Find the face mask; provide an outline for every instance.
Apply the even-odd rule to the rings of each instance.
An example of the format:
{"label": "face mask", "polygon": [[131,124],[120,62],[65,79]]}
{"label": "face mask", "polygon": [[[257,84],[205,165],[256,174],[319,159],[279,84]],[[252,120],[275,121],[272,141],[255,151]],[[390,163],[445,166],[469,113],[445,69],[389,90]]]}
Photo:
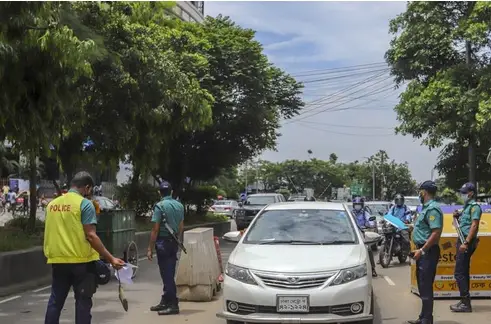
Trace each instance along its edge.
{"label": "face mask", "polygon": [[354,208],[356,211],[360,211],[362,207],[363,206],[357,205],[355,205]]}
{"label": "face mask", "polygon": [[424,193],[422,192],[421,193],[420,191],[419,196],[420,201],[423,205],[424,201]]}
{"label": "face mask", "polygon": [[469,194],[462,194],[460,195],[462,200],[465,202],[466,202],[471,198],[467,195]]}

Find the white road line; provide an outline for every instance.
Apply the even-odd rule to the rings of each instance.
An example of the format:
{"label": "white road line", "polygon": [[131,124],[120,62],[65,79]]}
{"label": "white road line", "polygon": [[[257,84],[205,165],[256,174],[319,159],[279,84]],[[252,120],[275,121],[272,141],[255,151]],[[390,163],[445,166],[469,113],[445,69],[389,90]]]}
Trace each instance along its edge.
{"label": "white road line", "polygon": [[387,276],[384,276],[384,278],[389,285],[393,286],[397,285]]}
{"label": "white road line", "polygon": [[18,296],[14,296],[1,300],[0,299],[0,304],[1,304],[11,301],[21,298],[21,297],[19,294]]}
{"label": "white road line", "polygon": [[33,293],[37,293],[47,289],[51,288],[51,285],[47,286],[44,286],[46,287],[39,288],[35,290],[32,290]]}

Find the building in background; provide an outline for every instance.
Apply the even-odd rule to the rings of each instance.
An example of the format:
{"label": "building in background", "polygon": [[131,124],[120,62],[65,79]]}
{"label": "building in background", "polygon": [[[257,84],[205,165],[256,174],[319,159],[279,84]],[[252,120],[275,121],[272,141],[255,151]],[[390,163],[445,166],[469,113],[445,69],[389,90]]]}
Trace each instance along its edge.
{"label": "building in background", "polygon": [[185,21],[194,22],[202,22],[204,19],[204,1],[177,1],[176,6],[172,9],[172,13],[181,19]]}

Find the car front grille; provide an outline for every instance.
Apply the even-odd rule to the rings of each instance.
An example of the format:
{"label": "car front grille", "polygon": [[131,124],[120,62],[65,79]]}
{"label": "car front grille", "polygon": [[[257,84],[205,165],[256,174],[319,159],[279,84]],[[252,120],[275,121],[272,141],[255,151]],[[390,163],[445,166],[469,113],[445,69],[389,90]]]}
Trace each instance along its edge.
{"label": "car front grille", "polygon": [[255,216],[258,212],[258,210],[245,210],[245,216]]}
{"label": "car front grille", "polygon": [[[351,304],[340,304],[342,305],[322,306],[310,306],[308,314],[334,314],[340,316],[350,316],[356,314],[351,311]],[[235,303],[238,305],[238,309],[233,313],[241,315],[245,315],[257,313],[270,314],[277,313],[277,308],[274,306],[266,306],[256,305],[241,303]],[[364,302],[358,302],[363,308]],[[304,313],[297,313],[300,314],[306,314]],[[228,303],[231,301],[227,301],[227,305]],[[293,313],[287,313],[290,314],[295,314]]]}
{"label": "car front grille", "polygon": [[271,287],[287,289],[303,289],[314,288],[322,286],[332,277],[338,272],[334,271],[332,272],[316,273],[288,274],[284,274],[267,272],[256,271],[252,271],[256,276],[260,278],[263,283],[267,286]]}

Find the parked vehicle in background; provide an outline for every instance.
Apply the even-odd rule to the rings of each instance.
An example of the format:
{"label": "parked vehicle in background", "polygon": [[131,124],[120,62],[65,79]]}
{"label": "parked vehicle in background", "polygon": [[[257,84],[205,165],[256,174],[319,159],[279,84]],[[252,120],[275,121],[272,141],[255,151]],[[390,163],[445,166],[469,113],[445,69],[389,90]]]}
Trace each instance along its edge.
{"label": "parked vehicle in background", "polygon": [[405,205],[409,207],[412,212],[416,212],[417,209],[421,204],[420,200],[418,196],[406,196],[405,195],[404,200]]}
{"label": "parked vehicle in background", "polygon": [[233,200],[218,200],[210,207],[212,212],[219,214],[222,214],[232,218],[235,211],[235,210],[239,208],[238,202]]}
{"label": "parked vehicle in background", "polygon": [[261,209],[270,204],[281,202],[285,202],[285,198],[282,194],[272,193],[262,193],[258,194],[252,194],[247,196],[247,201],[243,204],[239,203],[239,208],[235,212],[234,216],[238,231],[243,230],[248,227],[256,215]]}
{"label": "parked vehicle in background", "polygon": [[[268,205],[257,215],[230,256],[225,273],[223,295],[224,309],[216,315],[227,320],[227,324],[238,323],[280,323],[286,321],[293,323],[338,323],[353,322],[367,324],[373,324],[373,290],[370,263],[365,243],[370,243],[357,228],[354,218],[342,203],[319,202],[290,202]],[[295,262],[291,262],[294,255]]]}
{"label": "parked vehicle in background", "polygon": [[106,197],[102,196],[94,196],[93,199],[97,201],[99,205],[101,211],[106,211],[120,209],[116,203],[110,199]]}
{"label": "parked vehicle in background", "polygon": [[384,219],[384,215],[389,211],[391,204],[391,202],[385,201],[368,201],[370,202],[365,202],[365,207],[366,207],[369,214],[376,217],[377,227],[377,233],[382,233],[382,227]]}

